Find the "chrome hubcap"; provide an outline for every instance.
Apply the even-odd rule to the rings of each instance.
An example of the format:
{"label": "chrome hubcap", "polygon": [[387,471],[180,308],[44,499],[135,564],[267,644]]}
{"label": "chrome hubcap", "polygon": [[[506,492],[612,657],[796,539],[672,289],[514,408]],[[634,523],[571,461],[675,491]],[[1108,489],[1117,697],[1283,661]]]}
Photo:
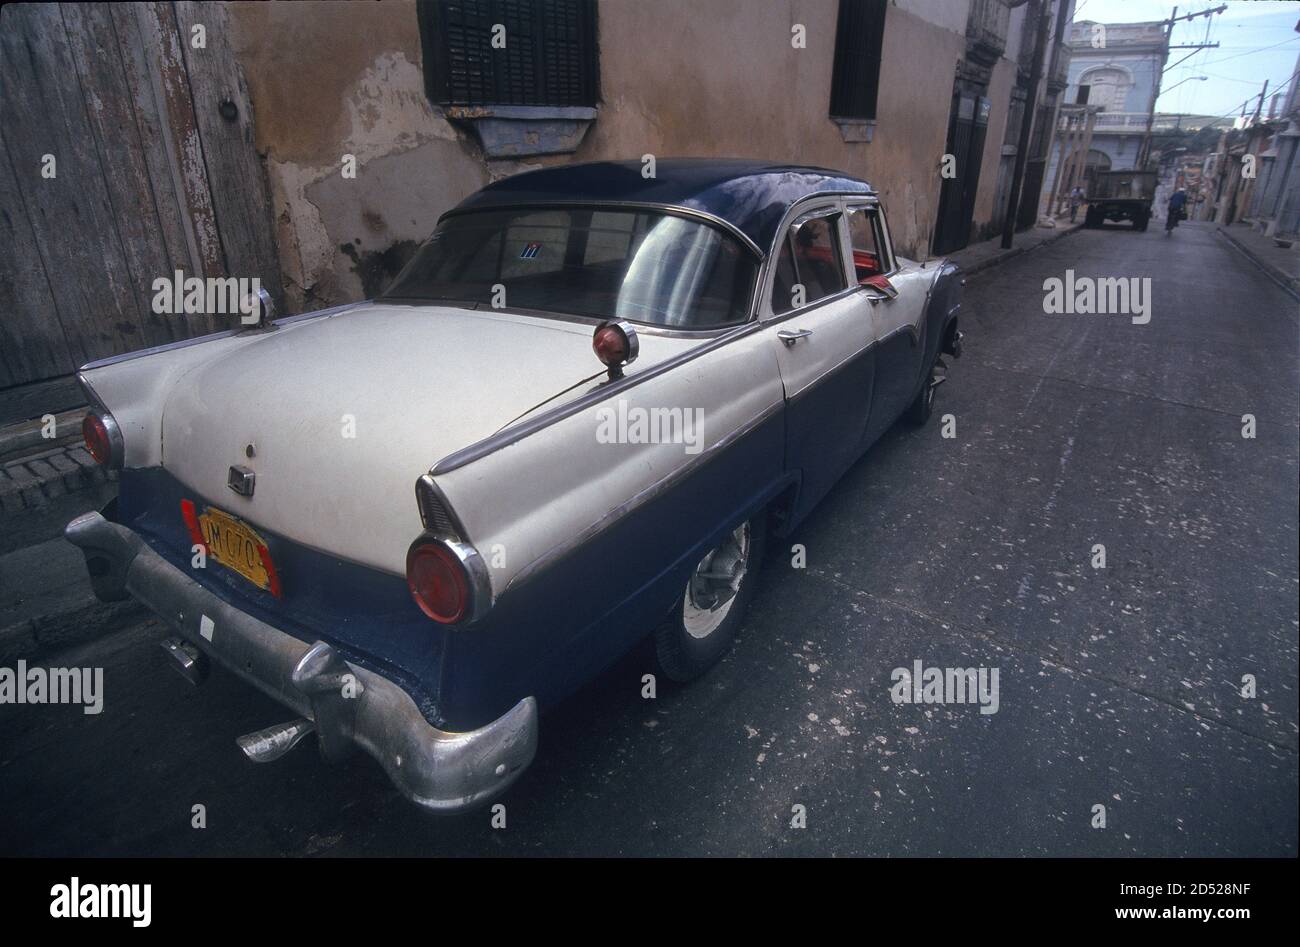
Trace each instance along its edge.
{"label": "chrome hubcap", "polygon": [[683,605],[683,620],[686,631],[692,638],[701,639],[712,633],[724,620],[734,604],[735,597],[747,571],[750,546],[750,529],[747,521],[700,561],[689,582]]}
{"label": "chrome hubcap", "polygon": [[925,395],[927,410],[933,407],[936,399],[936,389],[946,380],[947,372],[947,366],[940,357],[933,366]]}

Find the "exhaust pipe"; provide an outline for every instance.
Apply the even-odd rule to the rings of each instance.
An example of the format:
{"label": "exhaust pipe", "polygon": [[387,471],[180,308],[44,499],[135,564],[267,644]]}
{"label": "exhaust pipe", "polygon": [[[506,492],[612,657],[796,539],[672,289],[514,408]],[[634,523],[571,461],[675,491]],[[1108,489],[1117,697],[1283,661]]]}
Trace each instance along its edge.
{"label": "exhaust pipe", "polygon": [[172,666],[192,685],[197,686],[206,680],[210,665],[209,659],[192,644],[178,637],[169,637],[160,642],[160,646],[173,660]]}
{"label": "exhaust pipe", "polygon": [[257,763],[268,763],[279,759],[289,752],[305,737],[316,729],[314,723],[304,717],[295,720],[269,727],[237,738],[237,744],[250,760]]}

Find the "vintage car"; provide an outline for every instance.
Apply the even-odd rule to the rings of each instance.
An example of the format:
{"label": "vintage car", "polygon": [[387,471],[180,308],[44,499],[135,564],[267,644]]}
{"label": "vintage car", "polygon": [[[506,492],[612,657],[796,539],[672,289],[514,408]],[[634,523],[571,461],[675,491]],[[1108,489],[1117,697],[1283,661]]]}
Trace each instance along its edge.
{"label": "vintage car", "polygon": [[728,650],[754,589],[767,536],[788,534],[874,440],[900,418],[925,423],[946,370],[942,354],[961,354],[957,267],[897,257],[878,196],[866,182],[831,170],[748,161],[659,160],[652,176],[640,162],[579,164],[533,171],[492,183],[448,212],[381,299],[275,320],[264,310],[254,325],[92,363],[79,376],[93,409],[83,424],[87,446],[100,463],[120,470],[120,494],[108,509],[72,520],[65,536],[83,550],[95,592],[104,600],[135,596],[177,630],[163,647],[195,682],[212,659],[290,708],[297,718],[238,739],[253,761],[275,760],[311,731],[329,761],[358,747],[375,757],[404,796],[433,811],[459,810],[494,798],[535,756],[540,714],[651,636],[660,674],[679,682],[701,675]]}

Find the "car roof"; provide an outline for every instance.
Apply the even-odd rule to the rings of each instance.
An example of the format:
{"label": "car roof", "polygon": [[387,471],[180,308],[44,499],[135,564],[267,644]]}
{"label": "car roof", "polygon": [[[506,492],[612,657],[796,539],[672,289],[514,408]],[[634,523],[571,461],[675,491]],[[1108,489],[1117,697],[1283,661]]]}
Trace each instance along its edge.
{"label": "car roof", "polygon": [[477,210],[541,204],[616,204],[620,202],[666,206],[699,212],[717,219],[745,237],[764,256],[790,205],[811,194],[833,192],[875,194],[868,182],[825,168],[743,159],[657,159],[654,178],[644,177],[642,161],[606,161],[570,164],[534,170],[493,182],[464,200],[448,214]]}

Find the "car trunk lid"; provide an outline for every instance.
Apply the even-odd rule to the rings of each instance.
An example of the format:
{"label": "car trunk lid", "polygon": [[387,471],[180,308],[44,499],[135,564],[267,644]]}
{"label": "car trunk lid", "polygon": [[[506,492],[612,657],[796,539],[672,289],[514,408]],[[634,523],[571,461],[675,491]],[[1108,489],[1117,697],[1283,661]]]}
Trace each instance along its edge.
{"label": "car trunk lid", "polygon": [[[200,496],[240,518],[311,547],[393,572],[402,572],[407,545],[420,530],[413,485],[441,457],[485,438],[543,406],[550,407],[592,388],[602,367],[591,352],[591,324],[445,306],[370,304],[330,316],[278,327],[254,342],[204,362],[178,379],[165,400],[161,429],[162,466]],[[694,342],[661,338],[642,348],[639,370]],[[252,496],[241,496],[226,486],[232,466],[246,467],[254,476]]]}

